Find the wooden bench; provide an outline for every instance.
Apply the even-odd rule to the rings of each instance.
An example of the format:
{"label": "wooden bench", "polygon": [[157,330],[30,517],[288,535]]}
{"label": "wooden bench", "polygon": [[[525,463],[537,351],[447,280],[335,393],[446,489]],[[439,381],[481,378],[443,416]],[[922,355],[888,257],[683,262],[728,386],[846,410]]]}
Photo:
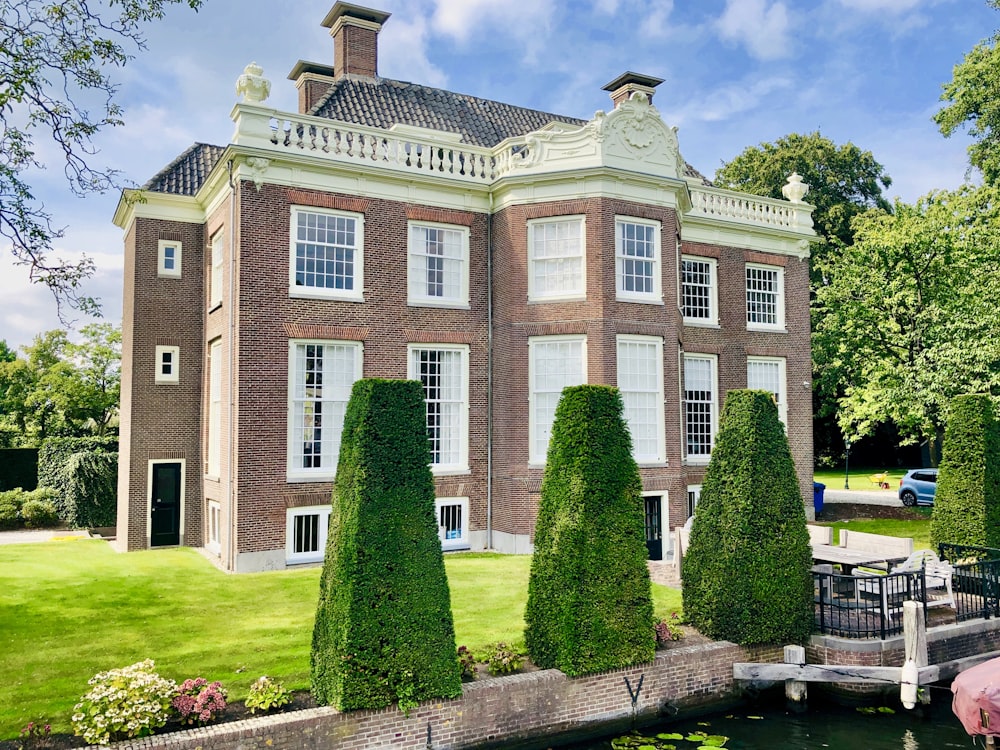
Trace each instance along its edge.
{"label": "wooden bench", "polygon": [[807,524],[807,530],[809,534],[810,541],[810,545],[832,545],[832,527]]}
{"label": "wooden bench", "polygon": [[914,552],[913,539],[874,534],[843,529],[840,533],[840,546],[862,552],[877,554],[886,563],[885,568],[889,567],[893,562],[907,560]]}

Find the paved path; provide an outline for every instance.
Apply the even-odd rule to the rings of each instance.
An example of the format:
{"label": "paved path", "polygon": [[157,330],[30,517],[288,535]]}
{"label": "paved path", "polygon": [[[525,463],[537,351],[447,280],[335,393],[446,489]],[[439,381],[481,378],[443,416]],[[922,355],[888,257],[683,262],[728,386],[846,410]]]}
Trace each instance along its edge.
{"label": "paved path", "polygon": [[824,503],[854,503],[876,505],[903,506],[895,490],[854,490],[832,489],[828,486],[824,493]]}
{"label": "paved path", "polygon": [[76,537],[89,537],[88,531],[82,530],[56,529],[34,530],[24,529],[11,531],[0,531],[0,545],[45,542],[55,538]]}

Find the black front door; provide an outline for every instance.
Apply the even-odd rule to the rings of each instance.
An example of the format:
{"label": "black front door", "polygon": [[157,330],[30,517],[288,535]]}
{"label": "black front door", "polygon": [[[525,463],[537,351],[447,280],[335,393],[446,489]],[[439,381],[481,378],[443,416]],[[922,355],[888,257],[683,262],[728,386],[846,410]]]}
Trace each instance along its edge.
{"label": "black front door", "polygon": [[156,463],[152,465],[151,546],[165,546],[178,545],[180,541],[181,485],[181,463]]}
{"label": "black front door", "polygon": [[661,515],[661,498],[657,496],[648,496],[644,498],[645,516],[645,533],[648,558],[652,560],[662,560]]}

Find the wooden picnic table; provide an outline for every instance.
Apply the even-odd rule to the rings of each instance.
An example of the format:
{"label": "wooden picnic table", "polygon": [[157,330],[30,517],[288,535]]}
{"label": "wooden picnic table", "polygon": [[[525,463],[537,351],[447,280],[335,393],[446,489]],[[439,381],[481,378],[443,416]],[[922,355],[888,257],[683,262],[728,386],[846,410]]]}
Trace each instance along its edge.
{"label": "wooden picnic table", "polygon": [[885,553],[866,551],[845,547],[821,544],[814,544],[811,549],[814,562],[840,564],[845,574],[849,575],[855,567],[873,566],[883,564],[887,566],[905,559],[898,557],[887,557]]}

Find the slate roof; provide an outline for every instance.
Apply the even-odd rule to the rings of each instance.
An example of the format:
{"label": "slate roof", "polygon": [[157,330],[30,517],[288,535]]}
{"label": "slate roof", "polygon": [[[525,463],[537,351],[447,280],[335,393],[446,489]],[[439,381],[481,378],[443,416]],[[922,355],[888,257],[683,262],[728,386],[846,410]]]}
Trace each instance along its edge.
{"label": "slate roof", "polygon": [[[519,136],[540,129],[554,121],[582,127],[585,120],[534,110],[421,85],[389,79],[357,76],[345,76],[335,81],[308,114],[340,121],[386,129],[398,124],[460,134],[464,143],[491,148],[508,137]],[[225,148],[197,142],[143,186],[145,190],[194,196],[222,154]],[[711,185],[708,180],[690,165],[685,164],[685,175]]]}

